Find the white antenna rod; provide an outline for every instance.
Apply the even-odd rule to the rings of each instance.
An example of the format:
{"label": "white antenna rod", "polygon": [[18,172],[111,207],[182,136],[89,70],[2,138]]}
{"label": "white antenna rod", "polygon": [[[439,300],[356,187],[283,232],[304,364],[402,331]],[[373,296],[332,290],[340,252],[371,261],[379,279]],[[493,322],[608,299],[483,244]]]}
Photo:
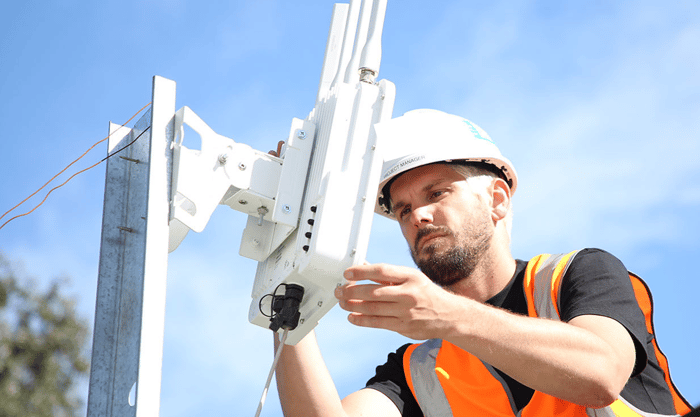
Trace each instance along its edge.
{"label": "white antenna rod", "polygon": [[341,67],[341,56],[343,45],[344,35],[348,18],[349,4],[335,4],[333,10],[332,17],[326,49],[324,56],[324,62],[322,68],[322,72],[316,101],[317,103],[326,98],[333,84],[335,78]]}
{"label": "white antenna rod", "polygon": [[353,50],[353,44],[356,32],[360,9],[361,0],[351,0],[346,23],[342,49],[339,63],[336,75],[335,76],[332,85],[342,81],[351,57]]}
{"label": "white antenna rod", "polygon": [[379,71],[382,53],[381,44],[383,28],[387,3],[387,0],[375,0],[372,10],[368,37],[362,52],[360,60],[360,81],[371,83],[375,81]]}
{"label": "white antenna rod", "polygon": [[373,0],[363,0],[362,4],[358,29],[355,35],[354,51],[345,73],[345,82],[351,84],[355,83],[359,78],[359,62],[359,57],[366,43],[370,20],[372,12]]}

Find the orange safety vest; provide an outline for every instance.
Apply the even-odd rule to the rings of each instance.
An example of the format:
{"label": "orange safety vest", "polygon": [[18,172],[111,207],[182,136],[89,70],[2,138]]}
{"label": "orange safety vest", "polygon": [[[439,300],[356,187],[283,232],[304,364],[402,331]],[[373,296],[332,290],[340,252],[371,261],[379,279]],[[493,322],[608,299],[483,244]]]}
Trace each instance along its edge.
{"label": "orange safety vest", "polygon": [[[403,356],[404,371],[408,385],[426,417],[469,416],[504,416],[537,417],[548,416],[575,417],[593,417],[661,416],[639,410],[621,396],[607,407],[594,409],[561,400],[552,396],[536,391],[528,404],[519,414],[505,382],[492,366],[445,340],[432,339],[423,343],[410,345]],[[544,254],[532,258],[526,268],[524,284],[529,316],[560,320],[558,298],[561,280],[578,250],[567,254],[557,255]],[[646,284],[638,277],[630,272],[630,277],[638,304],[645,316],[648,333],[653,334],[651,294]],[[655,354],[659,365],[664,371],[666,383],[673,397],[676,413],[683,415],[690,412],[690,406],[671,381],[667,361],[654,339]]]}

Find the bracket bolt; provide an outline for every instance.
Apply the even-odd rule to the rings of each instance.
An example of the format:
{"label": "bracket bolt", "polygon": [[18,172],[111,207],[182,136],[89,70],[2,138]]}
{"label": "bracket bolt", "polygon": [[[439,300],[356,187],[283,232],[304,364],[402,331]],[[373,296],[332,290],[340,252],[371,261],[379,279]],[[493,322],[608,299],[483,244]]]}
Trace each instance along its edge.
{"label": "bracket bolt", "polygon": [[222,154],[218,156],[218,161],[221,165],[225,165],[227,161],[228,157],[228,155],[226,154]]}
{"label": "bracket bolt", "polygon": [[303,130],[299,130],[297,133],[297,138],[302,140],[306,139],[307,135],[305,131]]}
{"label": "bracket bolt", "polygon": [[245,163],[241,162],[238,164],[238,168],[242,171],[246,169],[247,168]]}
{"label": "bracket bolt", "polygon": [[268,211],[267,207],[263,206],[259,207],[258,207],[257,211],[259,215],[258,224],[258,226],[262,226],[263,224],[264,217],[268,212]]}
{"label": "bracket bolt", "polygon": [[289,205],[285,204],[286,205],[283,205],[282,209],[284,213],[289,214],[291,211],[291,209]]}

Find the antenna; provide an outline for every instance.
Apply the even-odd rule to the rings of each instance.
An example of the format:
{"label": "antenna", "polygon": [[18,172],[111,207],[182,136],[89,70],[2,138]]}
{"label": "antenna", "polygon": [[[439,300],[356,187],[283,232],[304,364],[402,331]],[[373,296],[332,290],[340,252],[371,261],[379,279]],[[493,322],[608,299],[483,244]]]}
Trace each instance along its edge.
{"label": "antenna", "polygon": [[[196,113],[186,106],[175,112],[175,82],[154,76],[152,107],[126,136],[110,137],[110,150],[148,130],[129,150],[128,158],[108,159],[88,412],[88,416],[158,416],[168,253],[175,250],[191,229],[200,233],[219,204],[248,214],[239,253],[258,262],[248,319],[254,324],[272,329],[270,314],[276,310],[275,297],[277,288],[298,289],[293,326],[286,322],[277,332],[288,331],[285,344],[297,344],[337,302],[333,290],[343,282],[342,271],[365,260],[382,161],[373,125],[391,118],[396,87],[386,79],[375,83],[381,57],[380,41],[387,0],[351,0],[350,4],[335,4],[315,106],[305,120],[293,118],[282,155],[272,156],[214,132]],[[201,137],[201,150],[188,149],[184,133],[193,132]],[[117,127],[110,124],[110,134]]]}

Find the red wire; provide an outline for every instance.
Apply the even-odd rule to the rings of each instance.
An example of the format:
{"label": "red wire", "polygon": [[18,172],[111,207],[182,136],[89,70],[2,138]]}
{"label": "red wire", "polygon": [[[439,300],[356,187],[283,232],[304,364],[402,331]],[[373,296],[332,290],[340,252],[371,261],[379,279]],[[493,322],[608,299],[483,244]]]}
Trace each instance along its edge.
{"label": "red wire", "polygon": [[[0,218],[1,219],[31,198],[44,188],[56,178],[81,159],[96,146],[108,139],[112,135],[127,124],[132,120],[147,107],[152,103],[149,102],[137,112],[128,120],[111,134],[94,144],[79,157],[73,161],[33,193],[19,203],[3,214]],[[108,156],[95,164],[74,174],[59,186],[55,187],[49,191],[41,202],[31,210],[25,213],[12,217],[0,226],[1,229],[14,219],[25,216],[31,213],[43,204],[51,193],[55,190],[63,186],[73,178],[79,174],[95,167],[110,157]]]}

